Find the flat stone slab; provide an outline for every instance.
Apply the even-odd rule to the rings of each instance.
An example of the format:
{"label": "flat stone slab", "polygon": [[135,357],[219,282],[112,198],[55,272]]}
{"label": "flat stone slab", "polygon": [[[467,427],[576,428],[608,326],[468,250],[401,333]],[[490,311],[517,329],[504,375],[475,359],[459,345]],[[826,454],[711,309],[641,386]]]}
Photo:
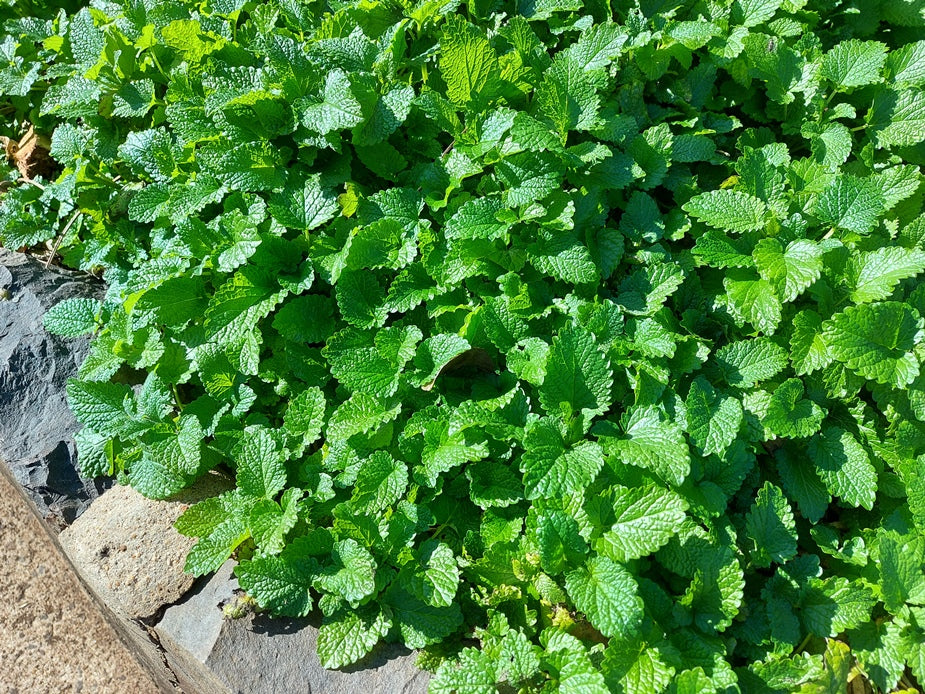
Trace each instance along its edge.
{"label": "flat stone slab", "polygon": [[108,486],[107,482],[82,478],[78,472],[73,435],[80,427],[66,405],[65,388],[67,379],[75,375],[88,350],[89,338],[65,339],[45,333],[42,320],[47,309],[65,299],[77,297],[101,297],[104,285],[87,275],[44,265],[32,257],[0,248],[0,354],[0,455],[6,462],[16,480],[33,501],[43,517],[59,528],[73,521]]}
{"label": "flat stone slab", "polygon": [[416,654],[396,644],[383,645],[362,661],[344,670],[336,671],[323,669],[317,654],[318,618],[290,619],[250,613],[237,619],[224,618],[222,607],[237,597],[238,584],[232,573],[235,562],[229,560],[220,570],[182,602],[167,609],[155,629],[172,669],[182,686],[189,692],[213,694],[229,692],[253,694],[276,694],[280,692],[298,692],[332,694],[426,694],[430,674],[415,667]]}
{"label": "flat stone slab", "polygon": [[230,486],[227,479],[208,474],[193,487],[170,501],[155,501],[146,498],[130,487],[116,486],[102,494],[83,515],[61,533],[59,540],[80,573],[109,607],[121,617],[144,620],[157,614],[163,607],[179,600],[193,585],[194,577],[183,570],[186,556],[196,540],[180,535],[173,527],[174,522],[189,505],[200,499],[216,495]]}

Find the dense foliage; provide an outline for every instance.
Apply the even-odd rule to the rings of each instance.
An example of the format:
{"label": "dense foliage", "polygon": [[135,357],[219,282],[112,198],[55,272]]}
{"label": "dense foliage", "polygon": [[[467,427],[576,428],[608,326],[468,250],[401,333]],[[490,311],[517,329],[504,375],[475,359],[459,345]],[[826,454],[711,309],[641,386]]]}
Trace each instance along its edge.
{"label": "dense foliage", "polygon": [[0,117],[10,163],[1,185],[0,235],[8,248],[49,246],[64,263],[105,277],[106,300],[67,300],[47,313],[46,326],[66,337],[94,332],[91,351],[67,393],[80,421],[79,456],[85,473],[119,475],[148,497],[167,498],[212,469],[231,471],[237,487],[188,509],[176,528],[198,539],[186,568],[205,575],[235,554],[239,583],[265,610],[292,616],[323,612],[318,648],[326,667],[346,667],[387,639],[424,650],[434,692],[491,692],[498,688],[576,692],[840,691],[855,665],[882,691],[925,677],[925,288],[916,279],[925,268],[925,3],[921,0],[475,0],[203,0],[95,0],[87,7],[0,0]]}

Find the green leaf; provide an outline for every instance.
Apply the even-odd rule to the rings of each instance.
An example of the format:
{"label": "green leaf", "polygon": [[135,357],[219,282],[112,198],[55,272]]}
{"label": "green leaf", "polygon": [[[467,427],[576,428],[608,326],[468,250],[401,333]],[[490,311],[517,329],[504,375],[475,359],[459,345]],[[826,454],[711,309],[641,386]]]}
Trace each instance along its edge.
{"label": "green leaf", "polygon": [[601,433],[600,442],[608,456],[612,459],[611,466],[618,460],[626,464],[651,470],[664,481],[675,486],[681,485],[690,471],[690,453],[681,428],[676,422],[669,421],[661,411],[654,407],[635,407],[630,412],[625,424],[625,436],[620,437],[609,435],[604,428],[595,429]]}
{"label": "green leaf", "polygon": [[688,431],[692,441],[700,450],[701,455],[706,456],[713,454],[723,456],[726,451],[735,439],[743,420],[743,410],[738,398],[717,393],[709,382],[699,376],[691,385],[686,402],[688,421]]}
{"label": "green leaf", "polygon": [[473,240],[477,239],[492,240],[503,237],[511,227],[511,222],[498,220],[498,217],[503,208],[500,199],[492,197],[484,197],[465,201],[445,223],[444,232],[448,239],[458,239]]}
{"label": "green leaf", "polygon": [[266,499],[259,499],[251,509],[249,521],[252,536],[255,542],[262,552],[271,555],[279,554],[286,546],[286,536],[295,526],[298,520],[299,502],[303,494],[301,489],[291,487],[284,492],[279,503]]}
{"label": "green leaf", "polygon": [[808,452],[817,472],[831,494],[840,498],[847,504],[871,509],[875,501],[877,488],[877,474],[865,450],[849,432],[837,427],[829,427],[813,437],[808,446]]}
{"label": "green leaf", "polygon": [[818,196],[815,212],[820,220],[834,228],[868,235],[875,227],[879,218],[886,210],[886,201],[883,194],[873,181],[848,175],[841,175]]}
{"label": "green leaf", "polygon": [[675,671],[657,649],[644,642],[640,643],[635,639],[612,639],[605,649],[601,668],[610,686],[611,691],[625,692],[625,694],[646,694],[663,691],[671,682]]}
{"label": "green leaf", "polygon": [[785,250],[776,239],[769,238],[760,240],[753,252],[755,263],[761,277],[771,283],[782,303],[791,302],[820,277],[822,268],[822,250],[816,243],[806,240],[790,241]]}
{"label": "green leaf", "polygon": [[551,510],[538,516],[536,528],[536,540],[538,545],[541,565],[546,572],[552,575],[562,573],[566,568],[582,562],[587,552],[587,544],[581,535],[577,521],[561,510]]}
{"label": "green leaf", "polygon": [[879,554],[880,588],[884,605],[888,611],[897,615],[901,614],[906,603],[920,605],[925,603],[925,562],[925,544],[920,537],[910,537],[901,535],[895,531],[882,531],[879,536]]}
{"label": "green leaf", "polygon": [[356,434],[368,432],[395,418],[400,410],[400,406],[388,407],[381,401],[375,397],[364,393],[355,393],[334,411],[328,421],[326,432],[327,438],[331,441],[345,440]]}
{"label": "green leaf", "polygon": [[795,438],[806,438],[818,431],[825,416],[825,412],[816,402],[803,398],[804,390],[802,381],[793,378],[785,381],[776,388],[771,396],[766,415],[761,422],[777,436]]}
{"label": "green leaf", "polygon": [[826,646],[826,650],[823,656],[825,667],[823,679],[817,682],[805,683],[797,690],[798,694],[837,694],[843,690],[849,679],[849,674],[854,661],[848,644],[829,638]]}
{"label": "green leaf", "polygon": [[724,284],[727,294],[730,312],[738,325],[750,323],[759,331],[771,335],[775,333],[780,323],[782,315],[782,305],[772,284],[765,279],[753,280],[738,280],[728,277],[724,279]]}
{"label": "green leaf", "polygon": [[717,268],[736,267],[750,267],[754,264],[754,260],[741,243],[719,231],[709,230],[697,239],[693,252],[700,262]]}
{"label": "green leaf", "polygon": [[200,22],[182,19],[176,19],[162,28],[161,33],[165,45],[181,52],[186,60],[192,63],[198,63],[205,56],[222,47],[225,41],[211,32],[202,31]]}
{"label": "green leaf", "polygon": [[616,300],[628,313],[636,315],[651,315],[661,308],[667,298],[673,294],[684,282],[684,276],[682,271],[677,265],[660,263],[637,271],[621,282],[620,291]]}
{"label": "green leaf", "polygon": [[554,498],[582,491],[592,482],[605,463],[599,446],[591,441],[583,441],[573,447],[567,447],[557,424],[550,419],[540,419],[528,432],[524,443],[525,451],[521,460],[521,470],[524,474],[523,482],[527,499]]}
{"label": "green leaf", "polygon": [[493,462],[470,464],[466,468],[466,474],[470,481],[470,498],[475,504],[483,509],[498,507],[506,507],[516,503],[524,498],[524,491],[522,481],[511,468],[505,465],[498,465]]}
{"label": "green leaf", "polygon": [[265,143],[243,143],[223,150],[209,166],[210,173],[231,189],[245,191],[266,191],[281,188],[285,184],[284,170],[280,165],[280,152]]}
{"label": "green leaf", "polygon": [[245,266],[217,289],[206,310],[204,324],[207,335],[211,340],[232,345],[238,345],[252,337],[260,320],[269,314],[285,295],[265,272],[255,267]]}
{"label": "green leaf", "polygon": [[678,533],[685,518],[686,503],[677,493],[649,486],[628,489],[617,487],[613,497],[613,507],[614,521],[595,543],[597,551],[615,561],[622,562],[643,557],[653,553],[665,544]]}
{"label": "green leaf", "polygon": [[143,454],[141,458],[133,462],[128,472],[128,478],[133,488],[146,497],[154,499],[165,499],[179,492],[190,484],[197,476],[186,471],[181,463],[182,457],[175,439],[152,445]]}
{"label": "green leaf", "polygon": [[727,344],[716,352],[715,359],[727,382],[731,385],[745,388],[753,386],[759,382],[773,378],[787,366],[787,352],[768,338],[759,337],[752,339],[738,341]]}
{"label": "green leaf", "polygon": [[863,252],[852,257],[846,275],[846,281],[852,290],[851,297],[852,301],[858,304],[887,299],[900,281],[914,276],[925,271],[925,251],[917,249],[908,249],[897,247],[884,247],[868,252]]}
{"label": "green leaf", "polygon": [[453,550],[446,544],[431,540],[423,544],[418,554],[418,562],[414,567],[407,584],[409,590],[416,598],[429,605],[436,607],[448,607],[452,605],[459,585],[460,573]]}
{"label": "green leaf", "polygon": [[273,498],[286,486],[287,476],[282,454],[277,442],[268,429],[260,427],[243,431],[235,453],[235,459],[237,466],[237,484],[246,493],[252,496],[266,498]]}
{"label": "green leaf", "polygon": [[339,668],[355,663],[367,655],[388,632],[392,623],[387,611],[381,609],[376,605],[367,605],[357,610],[344,610],[324,620],[318,632],[318,656],[324,668]]}
{"label": "green leaf", "polygon": [[249,561],[243,561],[236,566],[234,572],[242,589],[255,599],[261,608],[269,610],[274,614],[291,617],[305,617],[312,608],[312,599],[310,592],[312,581],[319,568],[313,557],[297,557],[289,553],[278,556],[259,556]]}
{"label": "green leaf", "polygon": [[485,297],[483,306],[480,311],[485,330],[493,344],[502,352],[509,352],[521,340],[529,335],[529,328],[526,322],[510,309],[510,302],[501,297]]}
{"label": "green leaf", "polygon": [[538,86],[535,97],[537,106],[542,116],[552,122],[565,143],[569,130],[589,130],[596,125],[600,99],[593,81],[586,73],[586,63],[576,59],[569,53],[560,53],[546,72],[542,83]]}
{"label": "green leaf", "polygon": [[310,231],[330,221],[338,211],[336,197],[321,187],[320,176],[312,175],[297,184],[291,181],[281,192],[272,194],[269,201],[269,209],[274,218],[282,225],[302,231]]}
{"label": "green leaf", "polygon": [[881,42],[852,39],[840,43],[826,53],[823,58],[820,74],[840,88],[860,87],[880,81],[880,73],[886,60],[887,46]]}
{"label": "green leaf", "polygon": [[746,532],[753,545],[750,551],[753,563],[759,567],[767,567],[774,563],[784,563],[797,554],[797,534],[793,514],[782,490],[767,481],[757,493],[756,499],[746,517]]}
{"label": "green leaf", "polygon": [[470,350],[470,345],[464,338],[451,334],[437,334],[423,341],[418,347],[414,360],[416,368],[415,382],[423,386],[432,384],[444,368],[455,358]]}
{"label": "green leaf", "polygon": [[233,551],[245,540],[249,537],[249,532],[244,518],[236,514],[227,518],[206,535],[199,539],[187,556],[183,570],[196,576],[201,576],[216,571],[223,563],[229,559]]}
{"label": "green leaf", "polygon": [[454,602],[450,607],[437,607],[431,606],[415,598],[393,582],[385,596],[385,602],[393,611],[394,623],[398,625],[402,640],[408,648],[422,648],[430,644],[436,643],[455,631],[464,620],[458,603]]}
{"label": "green leaf", "polygon": [[791,359],[795,373],[801,377],[829,364],[832,359],[825,341],[822,336],[823,324],[821,317],[813,311],[808,309],[799,312],[792,318],[793,330],[790,343],[791,351]]}
{"label": "green leaf", "polygon": [[916,89],[897,92],[885,91],[875,99],[868,117],[874,129],[874,135],[879,146],[883,147],[896,146],[911,146],[917,144],[925,139],[925,94]]}
{"label": "green leaf", "polygon": [[925,40],[914,43],[910,43],[890,52],[886,59],[887,75],[891,76],[892,84],[905,84],[911,86],[925,86]]}
{"label": "green leaf", "polygon": [[812,523],[818,523],[827,510],[832,498],[829,492],[817,473],[814,466],[804,464],[802,459],[793,460],[794,456],[790,455],[785,452],[780,452],[777,456],[777,466],[783,487],[790,498],[794,500],[799,508],[802,515]]}
{"label": "green leaf", "polygon": [[334,69],[327,73],[322,93],[317,99],[307,99],[302,105],[303,109],[301,119],[305,126],[324,136],[335,131],[353,128],[363,122],[363,111],[360,103],[355,96],[349,78],[343,70]]}
{"label": "green leaf", "polygon": [[498,179],[505,187],[503,200],[506,205],[512,207],[519,207],[542,199],[560,187],[563,173],[563,168],[556,156],[548,152],[523,152],[503,159],[494,166]]}
{"label": "green leaf", "polygon": [[458,663],[448,660],[442,663],[428,685],[429,691],[433,694],[457,694],[461,692],[468,694],[495,694],[497,678],[496,670],[497,666],[495,659],[487,653],[478,649],[466,648],[461,652]]}
{"label": "green leaf", "polygon": [[375,582],[376,562],[370,553],[353,539],[346,539],[335,543],[331,551],[332,564],[326,567],[316,579],[316,585],[323,590],[338,596],[351,603],[356,603],[373,594],[376,588]]}
{"label": "green leaf", "polygon": [[575,235],[563,233],[548,234],[541,232],[539,241],[529,247],[530,261],[537,270],[556,279],[574,284],[597,282],[600,278],[597,267],[587,246],[580,242]]}
{"label": "green leaf", "polygon": [[733,4],[733,19],[736,23],[749,28],[765,23],[773,17],[780,7],[784,4],[784,0],[735,0]]}
{"label": "green leaf", "polygon": [[205,284],[201,278],[181,277],[169,278],[158,286],[145,292],[135,304],[133,311],[140,313],[152,312],[158,321],[170,326],[181,326],[202,316],[208,302]]}
{"label": "green leaf", "polygon": [[597,556],[591,558],[581,567],[567,574],[565,581],[566,589],[576,608],[585,614],[593,626],[606,636],[617,636],[625,634],[637,626],[642,618],[643,610],[642,600],[637,596],[637,586],[631,574],[621,565],[603,556]]}
{"label": "green leaf", "polygon": [[324,394],[319,388],[313,387],[301,392],[290,400],[284,416],[284,428],[290,435],[298,438],[303,446],[310,445],[319,439],[323,426],[326,406]]}
{"label": "green leaf", "polygon": [[539,390],[540,403],[551,416],[562,415],[564,403],[569,413],[581,413],[587,417],[599,415],[606,411],[611,403],[612,372],[607,358],[597,345],[592,334],[579,327],[569,327],[559,332],[553,340],[547,361],[546,376]]}
{"label": "green leaf", "polygon": [[891,621],[876,622],[872,621],[848,633],[848,637],[860,668],[878,688],[884,691],[890,691],[895,688],[905,669],[905,646],[903,642],[901,625]]}
{"label": "green leaf", "polygon": [[343,318],[349,323],[359,328],[367,329],[380,326],[384,323],[388,315],[385,303],[385,293],[374,275],[368,272],[357,270],[343,273],[336,286],[335,291],[338,307]]}
{"label": "green leaf", "polygon": [[749,194],[738,191],[726,190],[715,190],[702,193],[692,198],[682,206],[683,210],[710,227],[736,232],[756,231],[764,226],[767,207],[763,201]]}
{"label": "green leaf", "polygon": [[358,472],[351,502],[357,510],[370,514],[379,513],[394,505],[404,495],[408,482],[408,472],[405,463],[395,460],[385,451],[375,451],[368,459],[364,461]]}
{"label": "green leaf", "polygon": [[558,673],[558,690],[564,694],[608,694],[608,689],[603,676],[591,659],[582,642],[567,632],[551,628],[543,632],[540,639],[545,642],[546,650],[545,657],[553,671]]}
{"label": "green leaf", "polygon": [[65,337],[77,337],[92,332],[98,327],[97,318],[101,305],[99,301],[92,299],[79,297],[63,300],[52,307],[43,315],[43,325],[48,332]]}
{"label": "green leaf", "polygon": [[66,390],[68,404],[79,421],[91,429],[104,436],[115,436],[125,429],[133,397],[131,389],[127,385],[104,382],[94,382],[69,379]]}
{"label": "green leaf", "polygon": [[925,323],[915,310],[898,302],[881,302],[849,307],[833,317],[823,325],[823,337],[833,358],[862,376],[886,385],[902,388],[912,382],[919,375],[919,364],[912,351],[925,335],[922,330]]}
{"label": "green leaf", "polygon": [[499,69],[497,58],[486,36],[456,15],[451,15],[445,25],[440,40],[440,73],[447,86],[447,97],[453,102],[464,106],[474,101],[478,101],[484,94],[493,88],[498,79]]}

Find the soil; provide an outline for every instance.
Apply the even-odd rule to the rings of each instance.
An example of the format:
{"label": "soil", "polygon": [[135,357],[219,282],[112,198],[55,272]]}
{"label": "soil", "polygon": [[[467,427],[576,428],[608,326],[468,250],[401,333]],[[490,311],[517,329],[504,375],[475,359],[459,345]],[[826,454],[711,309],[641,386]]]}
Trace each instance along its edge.
{"label": "soil", "polygon": [[0,461],[0,694],[86,693],[103,694],[155,694],[158,690],[153,681],[132,656],[106,621],[49,533],[9,478],[4,465]]}

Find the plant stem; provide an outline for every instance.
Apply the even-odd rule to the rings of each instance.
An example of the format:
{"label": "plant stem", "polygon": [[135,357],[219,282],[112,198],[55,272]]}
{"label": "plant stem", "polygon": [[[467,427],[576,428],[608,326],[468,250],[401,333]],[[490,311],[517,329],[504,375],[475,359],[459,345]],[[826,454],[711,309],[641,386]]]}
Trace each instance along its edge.
{"label": "plant stem", "polygon": [[49,256],[45,263],[44,267],[47,269],[50,265],[60,245],[67,233],[80,215],[82,211],[78,208],[71,216],[65,226],[56,239]]}

